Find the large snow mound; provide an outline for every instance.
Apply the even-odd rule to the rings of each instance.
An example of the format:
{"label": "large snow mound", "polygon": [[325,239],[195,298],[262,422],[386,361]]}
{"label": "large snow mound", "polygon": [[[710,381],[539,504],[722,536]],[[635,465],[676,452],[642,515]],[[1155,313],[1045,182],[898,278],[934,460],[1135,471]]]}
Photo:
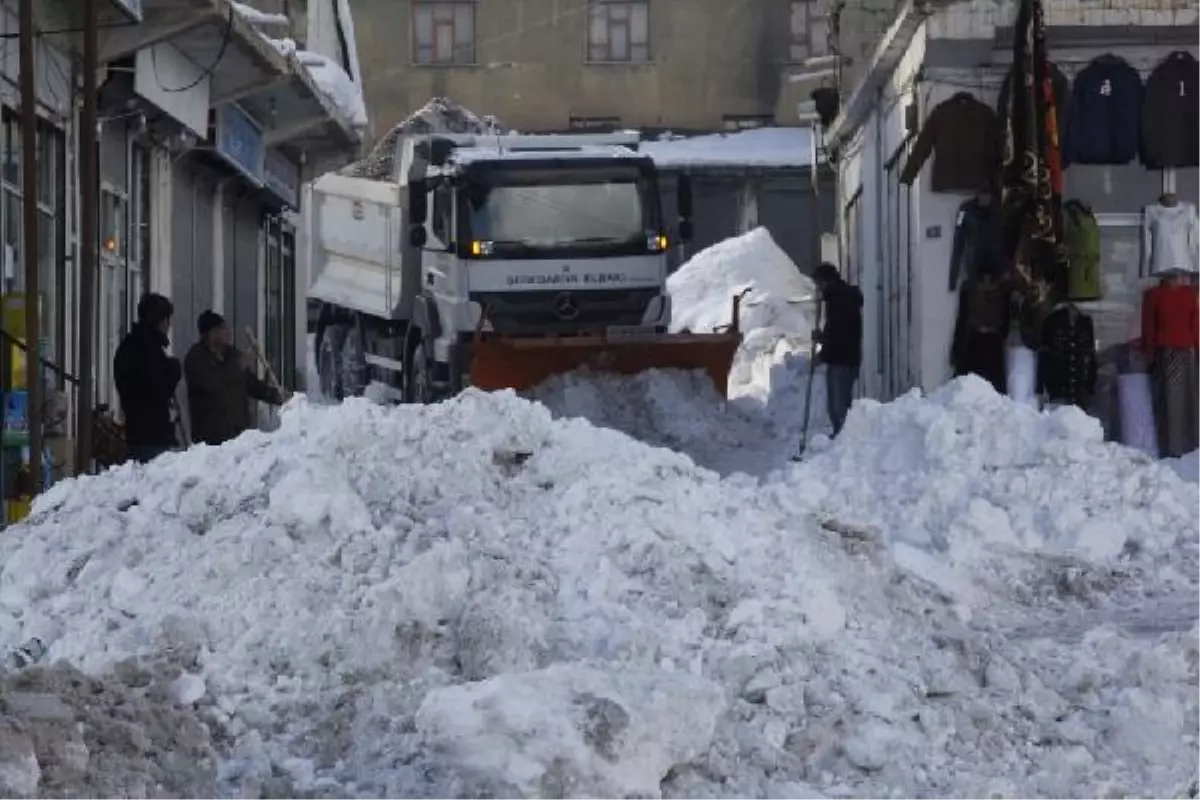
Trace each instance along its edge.
{"label": "large snow mound", "polygon": [[[50,659],[63,659],[106,682],[134,658],[172,686],[174,702],[204,720],[219,756],[217,792],[245,796],[1093,796],[1170,794],[1194,779],[1197,756],[1197,632],[1194,615],[1152,628],[1085,616],[1103,605],[1096,588],[1128,599],[1183,588],[1194,607],[1197,491],[1161,466],[1099,441],[1093,426],[1065,412],[1039,417],[966,378],[931,398],[855,407],[843,436],[830,449],[770,480],[722,479],[683,456],[577,420],[554,420],[546,408],[511,395],[470,392],[437,406],[386,408],[359,399],[331,409],[292,401],[278,429],[61,484],[39,499],[31,518],[0,537],[0,643],[44,639]],[[1069,625],[1020,627],[1037,610]],[[153,737],[140,746],[148,760],[172,744]]]}
{"label": "large snow mound", "polygon": [[809,337],[812,327],[811,317],[816,295],[815,286],[773,240],[766,228],[758,227],[746,234],[722,241],[699,252],[668,277],[667,288],[672,300],[672,331],[708,332],[731,322],[733,297],[746,289],[751,290],[742,303],[740,317],[741,329],[748,331],[766,329],[789,335]]}

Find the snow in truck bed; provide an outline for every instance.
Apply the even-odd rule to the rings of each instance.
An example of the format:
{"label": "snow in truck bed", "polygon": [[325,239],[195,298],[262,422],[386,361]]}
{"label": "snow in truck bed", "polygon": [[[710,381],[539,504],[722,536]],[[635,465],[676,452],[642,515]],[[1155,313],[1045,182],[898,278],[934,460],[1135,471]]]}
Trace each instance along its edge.
{"label": "snow in truck bed", "polygon": [[764,480],[719,476],[688,459],[504,393],[470,393],[436,406],[384,408],[359,399],[331,408],[292,401],[279,429],[58,485],[37,501],[33,517],[0,536],[0,643],[44,639],[55,671],[32,666],[0,680],[0,793],[288,796],[1165,796],[1188,790],[1197,764],[1196,487],[1134,452],[1102,442],[1096,423],[1070,408],[1039,415],[967,377],[930,396],[856,405],[843,436],[829,448]]}

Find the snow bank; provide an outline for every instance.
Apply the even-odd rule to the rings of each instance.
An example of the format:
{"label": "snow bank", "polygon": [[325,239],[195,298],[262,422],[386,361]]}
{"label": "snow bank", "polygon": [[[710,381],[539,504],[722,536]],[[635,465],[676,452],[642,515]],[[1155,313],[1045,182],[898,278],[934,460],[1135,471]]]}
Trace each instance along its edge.
{"label": "snow bank", "polygon": [[734,132],[684,137],[666,135],[658,140],[642,142],[641,151],[651,156],[659,167],[697,167],[748,166],[778,168],[797,168],[810,166],[812,159],[812,133],[810,128],[779,128],[769,127]]}
{"label": "snow bank", "polygon": [[831,514],[877,532],[888,542],[898,562],[968,606],[993,591],[1004,591],[1014,565],[1003,560],[1032,553],[1069,557],[1086,563],[1128,566],[1133,557],[1156,563],[1156,582],[1177,585],[1194,584],[1198,491],[1140,453],[1105,442],[1099,422],[1073,406],[1042,413],[997,394],[983,381],[971,376],[946,385],[925,399],[916,390],[887,405],[863,399],[856,404],[836,445],[796,468],[791,479],[804,484],[811,495],[820,497]]}
{"label": "snow bank", "polygon": [[[50,659],[65,659],[103,681],[114,680],[127,658],[172,665],[173,697],[205,721],[218,754],[217,792],[256,796],[792,796],[1162,796],[1194,779],[1197,756],[1196,490],[1159,465],[1099,441],[1093,422],[1064,411],[1041,418],[965,379],[927,400],[909,396],[890,406],[859,404],[833,447],[771,480],[721,479],[682,456],[576,420],[553,420],[547,409],[512,395],[470,393],[437,406],[384,408],[359,400],[329,409],[292,401],[279,429],[57,485],[39,500],[29,521],[0,536],[0,643],[42,637]],[[1181,629],[1142,629],[1116,619],[1018,629],[1033,614],[1104,611],[1106,600],[1182,588],[1191,610]],[[143,758],[160,758],[167,744],[154,738],[142,745]]]}
{"label": "snow bank", "polygon": [[1184,480],[1195,483],[1200,482],[1200,451],[1193,451],[1177,458],[1164,460],[1165,464]]}

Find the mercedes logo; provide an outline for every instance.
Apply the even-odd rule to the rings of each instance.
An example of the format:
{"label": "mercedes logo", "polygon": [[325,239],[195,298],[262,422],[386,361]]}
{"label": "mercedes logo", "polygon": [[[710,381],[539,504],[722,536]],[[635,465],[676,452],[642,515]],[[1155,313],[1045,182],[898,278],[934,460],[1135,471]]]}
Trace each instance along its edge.
{"label": "mercedes logo", "polygon": [[562,292],[555,296],[553,303],[553,307],[556,315],[560,320],[569,321],[576,319],[579,315],[579,306],[573,294],[569,292]]}

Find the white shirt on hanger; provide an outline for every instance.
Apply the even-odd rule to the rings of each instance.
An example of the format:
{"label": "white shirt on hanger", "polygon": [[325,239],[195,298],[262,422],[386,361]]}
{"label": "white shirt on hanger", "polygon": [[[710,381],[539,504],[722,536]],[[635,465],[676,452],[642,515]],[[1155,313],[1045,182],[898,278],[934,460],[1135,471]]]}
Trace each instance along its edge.
{"label": "white shirt on hanger", "polygon": [[1198,224],[1196,207],[1190,203],[1179,202],[1170,206],[1155,204],[1145,207],[1143,222],[1143,268],[1147,274],[1154,275],[1171,270],[1182,270],[1200,273],[1200,232]]}

